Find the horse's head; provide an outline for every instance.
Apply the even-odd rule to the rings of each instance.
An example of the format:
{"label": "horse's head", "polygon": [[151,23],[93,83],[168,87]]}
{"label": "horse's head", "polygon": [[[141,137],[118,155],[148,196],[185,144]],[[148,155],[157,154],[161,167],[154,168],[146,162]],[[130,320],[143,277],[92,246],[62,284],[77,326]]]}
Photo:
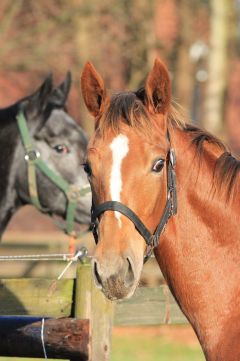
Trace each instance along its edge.
{"label": "horse's head", "polygon": [[[71,77],[68,73],[65,81],[57,87],[53,88],[51,75],[48,77],[37,91],[32,95],[24,99],[19,103],[24,109],[25,114],[29,131],[40,154],[42,159],[52,171],[63,178],[69,183],[81,187],[88,186],[88,180],[82,166],[87,146],[87,138],[83,130],[70,116],[66,111],[65,105],[69,92],[71,84]],[[44,208],[48,209],[52,213],[65,217],[66,208],[67,202],[66,195],[51,181],[44,174],[37,170],[37,187],[40,204]],[[17,180],[17,190],[23,203],[30,203],[27,175],[26,163],[24,160],[24,155],[18,156],[19,170]],[[75,217],[75,220],[81,223],[90,223],[91,194],[87,194],[79,200]],[[22,153],[23,148],[20,141]]]}
{"label": "horse's head", "polygon": [[[161,61],[157,59],[147,78],[145,87],[136,92],[123,92],[109,97],[102,79],[90,63],[86,64],[82,76],[82,92],[86,105],[90,112],[95,118],[95,132],[89,143],[85,167],[92,189],[94,207],[108,201],[115,201],[120,202],[134,212],[151,232],[154,232],[162,215],[167,195],[167,170],[166,162],[169,155],[169,142],[167,134],[167,122],[171,99],[170,81],[168,71]],[[128,297],[132,295],[139,282],[144,256],[147,248],[145,241],[136,228],[134,223],[125,215],[116,210],[112,211],[108,209],[99,215],[98,242],[93,263],[93,271],[97,285],[101,288],[106,296],[111,299],[118,299]]]}

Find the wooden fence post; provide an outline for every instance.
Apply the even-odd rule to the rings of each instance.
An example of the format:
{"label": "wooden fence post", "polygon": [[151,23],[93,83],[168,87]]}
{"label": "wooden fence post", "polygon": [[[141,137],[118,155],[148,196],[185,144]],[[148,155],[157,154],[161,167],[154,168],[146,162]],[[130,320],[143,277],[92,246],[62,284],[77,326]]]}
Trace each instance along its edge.
{"label": "wooden fence post", "polygon": [[105,298],[101,291],[95,286],[94,281],[92,277],[92,273],[90,259],[86,257],[85,259],[82,259],[77,268],[76,284],[75,291],[75,297],[74,318],[90,319],[90,340],[89,361],[105,361],[109,360],[110,354],[113,317],[113,303]]}

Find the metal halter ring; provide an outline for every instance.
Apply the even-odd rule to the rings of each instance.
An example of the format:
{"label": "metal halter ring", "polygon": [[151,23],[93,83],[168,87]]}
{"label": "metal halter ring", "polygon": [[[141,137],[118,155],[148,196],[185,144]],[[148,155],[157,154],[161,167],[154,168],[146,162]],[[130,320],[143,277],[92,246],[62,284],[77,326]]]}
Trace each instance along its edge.
{"label": "metal halter ring", "polygon": [[27,162],[30,161],[34,161],[38,158],[40,157],[40,152],[38,150],[32,149],[33,150],[29,150],[28,153],[27,151],[24,157]]}
{"label": "metal halter ring", "polygon": [[80,190],[80,188],[79,187],[75,185],[71,185],[68,190],[67,195],[68,199],[74,202],[77,201],[79,201],[81,197]]}

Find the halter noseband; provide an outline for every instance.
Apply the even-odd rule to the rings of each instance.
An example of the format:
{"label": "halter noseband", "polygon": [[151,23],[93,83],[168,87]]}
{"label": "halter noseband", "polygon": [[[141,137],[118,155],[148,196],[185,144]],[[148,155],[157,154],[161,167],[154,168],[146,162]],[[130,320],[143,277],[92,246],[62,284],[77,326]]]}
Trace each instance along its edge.
{"label": "halter noseband", "polygon": [[45,162],[42,159],[39,152],[35,147],[27,126],[27,123],[24,114],[22,110],[20,110],[16,117],[19,130],[21,137],[22,142],[25,150],[25,159],[27,163],[28,167],[28,186],[30,198],[32,203],[37,209],[43,213],[47,213],[51,215],[50,210],[41,206],[38,195],[37,187],[36,172],[36,168],[40,171],[53,183],[63,192],[67,199],[66,218],[66,228],[62,227],[62,225],[56,224],[65,231],[68,235],[73,235],[74,229],[74,223],[76,215],[77,205],[81,196],[83,196],[90,192],[90,186],[88,185],[80,189],[77,185],[73,184],[69,184],[66,180],[49,168]]}
{"label": "halter noseband", "polygon": [[130,219],[134,224],[137,230],[141,235],[144,239],[147,245],[148,249],[147,253],[144,257],[144,262],[146,262],[150,256],[153,250],[159,243],[159,238],[166,225],[168,221],[171,216],[177,214],[177,203],[176,180],[176,175],[175,170],[176,158],[174,150],[170,148],[167,158],[167,198],[164,210],[160,221],[153,234],[147,228],[136,214],[128,207],[122,203],[117,201],[108,201],[101,204],[97,206],[92,205],[92,211],[91,215],[92,225],[92,230],[96,244],[98,243],[98,220],[100,215],[106,211],[117,211],[121,213]]}

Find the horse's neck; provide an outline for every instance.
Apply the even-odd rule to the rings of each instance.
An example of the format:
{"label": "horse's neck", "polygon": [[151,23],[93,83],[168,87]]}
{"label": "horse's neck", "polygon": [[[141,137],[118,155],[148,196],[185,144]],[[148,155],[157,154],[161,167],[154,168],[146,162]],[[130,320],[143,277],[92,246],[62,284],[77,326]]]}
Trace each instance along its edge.
{"label": "horse's neck", "polygon": [[[208,347],[217,347],[221,339],[220,330],[216,328],[219,316],[225,321],[225,313],[230,303],[232,298],[240,296],[236,293],[240,282],[234,283],[234,279],[240,279],[240,243],[239,220],[239,199],[234,199],[230,202],[226,203],[226,193],[214,192],[213,181],[213,173],[217,158],[224,152],[215,145],[204,144],[204,152],[199,161],[195,146],[191,144],[191,138],[189,134],[179,131],[174,131],[172,142],[176,152],[177,161],[176,166],[178,205],[177,215],[171,218],[168,223],[165,231],[160,240],[160,244],[156,252],[156,257],[168,283],[183,310],[191,322],[203,345],[204,342],[206,353],[210,352]],[[215,360],[213,357],[208,360]]]}
{"label": "horse's neck", "polygon": [[15,112],[14,110],[7,112],[5,109],[0,111],[0,235],[2,234],[8,223],[11,217],[19,207],[19,202],[15,188],[16,174],[18,162],[17,157],[18,159],[19,137],[13,116]]}

